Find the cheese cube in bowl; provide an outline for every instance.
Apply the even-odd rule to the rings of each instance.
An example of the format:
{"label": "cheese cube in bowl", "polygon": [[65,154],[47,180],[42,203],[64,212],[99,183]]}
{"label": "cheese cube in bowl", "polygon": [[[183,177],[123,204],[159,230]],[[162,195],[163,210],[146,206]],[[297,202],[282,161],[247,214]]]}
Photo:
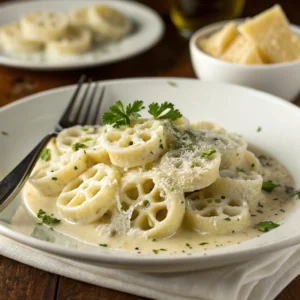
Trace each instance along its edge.
{"label": "cheese cube in bowl", "polygon": [[299,78],[300,68],[300,27],[289,25],[287,20],[283,12],[280,7],[277,5],[272,8],[250,20],[238,20],[215,23],[202,28],[195,33],[190,40],[190,51],[193,67],[197,77],[207,81],[228,82],[246,86],[261,90],[278,96],[292,102],[298,94],[300,90]]}

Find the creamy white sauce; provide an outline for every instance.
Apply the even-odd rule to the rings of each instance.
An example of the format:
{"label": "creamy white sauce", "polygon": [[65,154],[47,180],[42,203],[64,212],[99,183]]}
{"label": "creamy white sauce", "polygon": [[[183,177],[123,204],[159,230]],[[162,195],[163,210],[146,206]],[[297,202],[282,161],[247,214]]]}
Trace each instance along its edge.
{"label": "creamy white sauce", "polygon": [[[54,230],[85,243],[99,247],[100,244],[105,247],[129,251],[148,253],[152,252],[157,253],[185,253],[189,254],[194,251],[204,251],[209,249],[238,243],[259,236],[263,233],[254,228],[255,224],[264,221],[272,221],[279,224],[283,223],[286,216],[292,211],[295,206],[295,198],[286,192],[285,186],[295,187],[292,177],[286,168],[276,160],[268,157],[267,159],[262,158],[263,168],[263,177],[265,181],[271,181],[281,185],[270,193],[264,192],[264,196],[256,210],[251,212],[251,221],[249,226],[245,231],[223,235],[200,234],[184,228],[184,226],[173,236],[169,238],[159,240],[147,239],[143,237],[135,235],[129,236],[125,233],[111,237],[105,233],[105,224],[101,223],[83,224],[72,224],[63,220],[60,216],[56,208],[56,198],[42,197],[34,187],[29,183],[26,184],[23,194],[25,205],[35,218],[40,208],[62,221],[58,224],[53,225]],[[32,229],[32,219],[29,223],[28,216],[24,211],[16,214],[12,221],[12,226],[16,226],[24,232],[29,233]],[[254,151],[257,156],[261,156],[259,152]]]}

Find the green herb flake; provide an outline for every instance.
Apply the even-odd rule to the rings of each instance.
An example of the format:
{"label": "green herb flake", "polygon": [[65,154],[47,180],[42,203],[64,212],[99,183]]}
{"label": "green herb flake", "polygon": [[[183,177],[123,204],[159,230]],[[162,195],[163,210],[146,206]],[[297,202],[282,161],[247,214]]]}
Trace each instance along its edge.
{"label": "green herb flake", "polygon": [[40,220],[41,218],[41,223],[37,223],[40,224],[42,224],[43,223],[48,225],[53,224],[59,223],[60,221],[60,220],[54,217],[53,218],[53,214],[49,215],[44,211],[41,209],[40,209],[37,214],[37,216]]}
{"label": "green herb flake", "polygon": [[203,242],[199,244],[201,246],[209,244],[208,242]]}
{"label": "green herb flake", "polygon": [[155,249],[152,250],[154,254],[158,254],[159,252],[159,250]]}
{"label": "green herb flake", "polygon": [[251,165],[251,168],[254,168],[255,166],[255,164],[253,162]]}
{"label": "green herb flake", "polygon": [[154,242],[157,240],[155,238],[151,240]]}
{"label": "green herb flake", "polygon": [[262,131],[262,127],[259,126],[257,129],[257,132],[261,132]]}
{"label": "green herb flake", "polygon": [[86,142],[93,140],[92,139],[88,137],[82,140],[83,143]]}
{"label": "green herb flake", "polygon": [[262,232],[268,232],[268,231],[278,227],[281,225],[276,223],[275,223],[271,221],[264,221],[259,223],[254,226],[255,228]]}
{"label": "green herb flake", "polygon": [[171,187],[170,190],[172,192],[176,189],[173,187]]}
{"label": "green herb flake", "polygon": [[160,149],[164,149],[161,138],[160,141],[159,149],[160,147]]}
{"label": "green herb flake", "polygon": [[139,113],[141,111],[145,108],[143,105],[143,101],[139,100],[135,100],[132,105],[131,103],[125,108],[122,102],[119,99],[114,105],[110,106],[109,110],[111,110],[109,112],[105,112],[102,116],[102,120],[104,124],[109,124],[113,126],[114,128],[118,128],[125,125],[129,125],[131,120],[131,118],[136,118],[135,119],[141,116]]}
{"label": "green herb flake", "polygon": [[8,136],[9,135],[8,132],[4,131],[1,131],[1,134],[4,136]]}
{"label": "green herb flake", "polygon": [[51,158],[50,149],[48,148],[44,148],[41,153],[40,158],[45,161],[49,161]]}
{"label": "green herb flake", "polygon": [[170,81],[166,82],[171,86],[173,87],[177,87],[177,84],[174,82]]}
{"label": "green herb flake", "polygon": [[213,149],[206,152],[204,152],[201,154],[201,158],[204,158],[209,159],[211,155],[212,155],[217,152],[215,151],[217,150],[213,150]]}
{"label": "green herb flake", "polygon": [[295,194],[298,198],[299,200],[300,198],[300,189],[296,191]]}
{"label": "green herb flake", "polygon": [[88,127],[83,127],[82,130],[83,131],[87,132],[89,129]]}
{"label": "green herb flake", "polygon": [[262,188],[262,190],[267,191],[265,192],[271,193],[275,188],[279,187],[279,184],[275,184],[271,181],[263,181]]}
{"label": "green herb flake", "polygon": [[99,244],[99,246],[104,247],[108,247],[108,244]]}
{"label": "green herb flake", "polygon": [[76,143],[72,145],[72,149],[73,151],[77,151],[81,148],[87,148],[87,146],[85,144],[77,142],[78,143]]}
{"label": "green herb flake", "polygon": [[294,195],[295,191],[293,187],[289,186],[286,186],[285,184],[285,189],[286,193],[290,195]]}
{"label": "green herb flake", "polygon": [[229,217],[223,219],[226,221],[231,221],[231,218]]}
{"label": "green herb flake", "polygon": [[50,178],[54,181],[55,181],[59,178],[55,177]]}
{"label": "green herb flake", "polygon": [[139,250],[139,247],[135,247],[135,250]]}
{"label": "green herb flake", "polygon": [[151,114],[155,120],[159,120],[168,119],[172,121],[174,121],[182,117],[182,115],[179,111],[179,110],[174,108],[174,104],[166,102],[165,102],[161,104],[157,103],[153,103],[149,105],[149,109],[148,110],[149,114]]}
{"label": "green herb flake", "polygon": [[76,166],[74,166],[74,170],[78,170],[78,167]]}

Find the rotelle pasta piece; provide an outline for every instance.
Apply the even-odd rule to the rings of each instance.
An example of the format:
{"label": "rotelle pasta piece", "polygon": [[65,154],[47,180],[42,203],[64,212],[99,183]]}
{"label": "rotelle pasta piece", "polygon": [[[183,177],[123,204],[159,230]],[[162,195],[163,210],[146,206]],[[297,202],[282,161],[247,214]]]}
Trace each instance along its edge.
{"label": "rotelle pasta piece", "polygon": [[130,126],[123,126],[119,128],[115,128],[109,125],[106,126],[106,130],[101,136],[101,143],[108,153],[111,161],[115,165],[119,167],[128,168],[137,167],[156,160],[167,150],[166,145],[166,139],[163,126],[160,121],[140,119],[131,122]]}
{"label": "rotelle pasta piece", "polygon": [[69,19],[71,24],[77,26],[89,27],[88,26],[88,12],[89,8],[87,7],[80,7],[82,8],[77,8],[72,10],[69,14]]}
{"label": "rotelle pasta piece", "polygon": [[78,223],[90,223],[99,219],[110,209],[116,204],[116,194],[120,177],[120,175],[118,171],[104,164],[97,164],[86,171],[67,185],[59,196],[56,204],[61,216],[68,221]]}
{"label": "rotelle pasta piece", "polygon": [[162,158],[158,168],[166,178],[171,178],[175,185],[184,192],[190,192],[204,188],[210,185],[218,178],[221,159],[220,153],[213,149],[208,148],[204,149],[196,148],[190,149],[181,149],[167,152]]}
{"label": "rotelle pasta piece", "polygon": [[5,52],[9,53],[9,54],[32,53],[40,50],[43,48],[43,44],[40,42],[28,40],[23,37],[19,22],[0,27],[0,37],[1,45]]}
{"label": "rotelle pasta piece", "polygon": [[245,153],[247,148],[247,144],[246,140],[239,136],[235,134],[229,133],[223,129],[218,130],[205,129],[197,130],[194,131],[197,138],[197,142],[199,145],[203,145],[207,144],[216,149],[221,153],[221,162],[220,169],[227,169],[231,167],[235,167],[240,165],[244,158]]}
{"label": "rotelle pasta piece", "polygon": [[115,9],[111,7],[101,4],[92,7],[88,10],[88,14],[89,24],[92,29],[97,32],[109,38],[118,39],[122,37],[128,33],[132,29],[132,24],[130,20],[127,16]]}
{"label": "rotelle pasta piece", "polygon": [[242,172],[235,172],[228,170],[220,170],[220,176],[208,189],[211,191],[217,192],[221,194],[229,195],[236,199],[241,199],[247,202],[249,206],[250,210],[256,209],[260,200],[262,199],[263,195],[261,190],[262,186],[263,180],[262,176],[257,173],[253,171],[247,174]]}
{"label": "rotelle pasta piece", "polygon": [[66,32],[61,38],[54,40],[48,42],[46,48],[48,54],[61,55],[77,55],[82,53],[89,49],[92,39],[92,34],[88,29],[76,27],[68,27]]}
{"label": "rotelle pasta piece", "polygon": [[72,154],[67,153],[63,155],[58,157],[54,162],[51,161],[42,166],[34,171],[29,178],[29,182],[33,185],[38,189],[40,193],[46,196],[58,196],[59,194],[65,186],[65,185],[85,171],[87,167],[87,156],[82,150]]}
{"label": "rotelle pasta piece", "polygon": [[181,224],[185,209],[185,203],[183,193],[173,188],[167,187],[163,184],[161,179],[153,171],[145,172],[133,171],[126,174],[121,180],[120,195],[120,205],[123,212],[127,213],[131,223],[131,234],[137,233],[149,238],[165,238],[175,234]]}
{"label": "rotelle pasta piece", "polygon": [[29,40],[41,42],[47,42],[53,40],[59,39],[66,33],[68,25],[68,17],[64,14],[60,12],[40,11],[36,11],[38,12],[34,12],[26,14],[20,19],[21,28],[24,38]]}
{"label": "rotelle pasta piece", "polygon": [[201,233],[216,234],[228,234],[233,232],[231,231],[238,232],[246,228],[249,224],[250,217],[248,203],[244,200],[238,199],[226,196],[219,193],[213,193],[207,190],[203,190],[194,193],[187,197],[186,221],[193,229]]}
{"label": "rotelle pasta piece", "polygon": [[66,129],[59,133],[57,140],[57,147],[63,152],[75,151],[79,149],[83,149],[86,153],[89,160],[93,163],[110,163],[109,157],[107,152],[102,145],[100,138],[103,130],[100,126],[88,126],[84,127],[80,126],[76,126]]}

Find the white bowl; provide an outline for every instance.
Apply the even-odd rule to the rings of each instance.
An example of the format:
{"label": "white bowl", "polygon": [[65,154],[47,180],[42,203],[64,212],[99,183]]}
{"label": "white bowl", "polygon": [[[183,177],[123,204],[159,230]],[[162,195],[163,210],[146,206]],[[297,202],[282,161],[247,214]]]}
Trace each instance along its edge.
{"label": "white bowl", "polygon": [[[172,101],[181,112],[192,121],[201,120],[212,121],[229,130],[243,135],[250,144],[256,146],[274,156],[288,168],[295,180],[295,187],[300,188],[300,161],[299,157],[300,141],[300,109],[288,102],[266,93],[235,85],[219,83],[209,83],[193,79],[165,78],[144,78],[101,81],[100,85],[105,85],[107,89],[101,108],[101,112],[107,111],[111,104],[120,98],[125,105],[136,99],[143,99],[146,106],[154,101],[160,102]],[[222,266],[252,259],[261,255],[289,247],[300,243],[300,199],[296,204],[294,211],[290,213],[281,226],[258,237],[236,244],[203,251],[194,252],[190,255],[179,252],[175,254],[165,252],[158,255],[130,252],[88,245],[40,225],[35,218],[28,218],[29,224],[24,224],[17,226],[12,226],[13,216],[24,209],[21,195],[18,195],[14,201],[4,210],[0,214],[0,233],[23,244],[48,252],[80,261],[88,262],[94,265],[104,265],[117,268],[125,268],[139,271],[166,272],[189,271]],[[41,138],[51,131],[75,89],[74,85],[37,94],[13,103],[0,109],[0,130],[6,131],[10,134],[6,136],[0,134],[0,178],[9,172],[33,147]],[[262,128],[262,132],[257,132],[258,125]]]}
{"label": "white bowl", "polygon": [[[206,81],[222,82],[233,83],[261,90],[275,95],[290,101],[294,100],[300,90],[300,83],[299,79],[300,69],[300,60],[285,63],[262,65],[245,65],[227,62],[213,57],[200,50],[197,46],[197,40],[208,36],[222,28],[228,21],[211,24],[202,28],[193,34],[190,40],[190,51],[193,67],[197,77]],[[293,31],[300,35],[300,28],[297,26],[292,26]],[[236,20],[236,22],[241,22],[241,20]]]}

